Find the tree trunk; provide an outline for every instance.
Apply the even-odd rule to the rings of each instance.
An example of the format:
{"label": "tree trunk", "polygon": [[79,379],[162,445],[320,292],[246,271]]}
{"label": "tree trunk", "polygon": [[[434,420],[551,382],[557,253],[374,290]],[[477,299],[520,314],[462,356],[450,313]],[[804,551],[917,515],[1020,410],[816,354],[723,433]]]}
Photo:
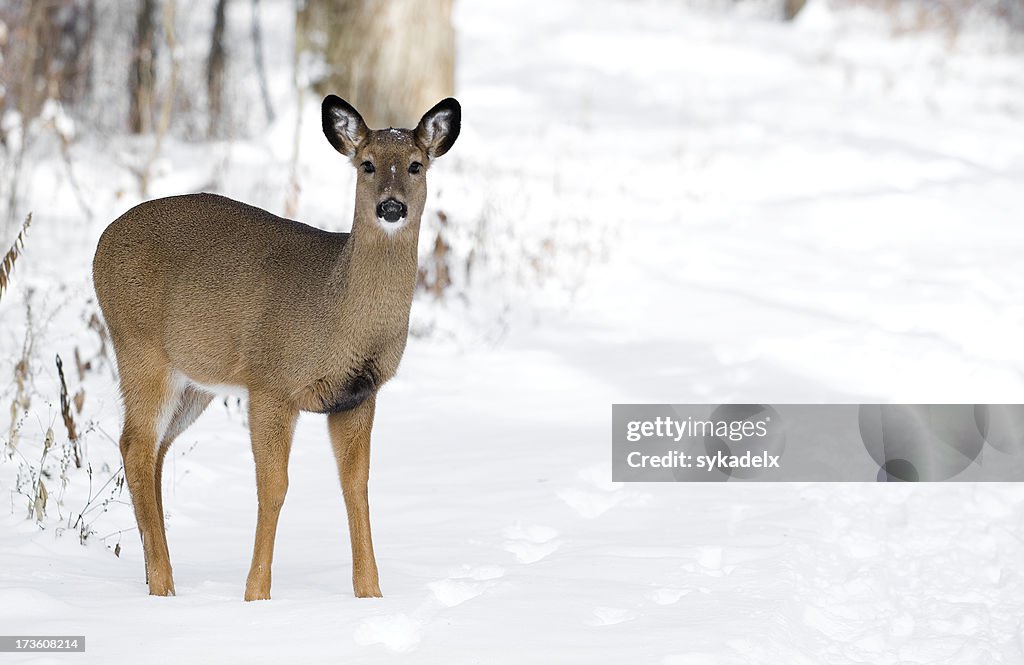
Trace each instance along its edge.
{"label": "tree trunk", "polygon": [[790,21],[794,20],[806,4],[806,0],[784,0],[783,11],[783,20]]}
{"label": "tree trunk", "polygon": [[215,8],[214,24],[207,63],[208,132],[211,137],[220,133],[222,113],[222,94],[226,55],[223,41],[225,29],[227,0],[217,0]]}
{"label": "tree trunk", "polygon": [[270,97],[269,88],[264,60],[260,10],[259,0],[252,0],[251,31],[254,59],[254,64],[258,79],[265,112],[268,123],[273,123],[275,115]]}
{"label": "tree trunk", "polygon": [[370,127],[413,127],[425,111],[441,99],[454,94],[454,30],[451,19],[452,0],[307,0],[297,13],[297,45],[300,50],[315,53],[328,65],[328,73],[312,86],[319,95],[338,94],[358,108]]}
{"label": "tree trunk", "polygon": [[154,96],[156,73],[156,42],[155,35],[157,0],[140,0],[138,10],[129,85],[130,106],[129,113],[129,128],[134,133],[148,133],[152,126],[152,109]]}

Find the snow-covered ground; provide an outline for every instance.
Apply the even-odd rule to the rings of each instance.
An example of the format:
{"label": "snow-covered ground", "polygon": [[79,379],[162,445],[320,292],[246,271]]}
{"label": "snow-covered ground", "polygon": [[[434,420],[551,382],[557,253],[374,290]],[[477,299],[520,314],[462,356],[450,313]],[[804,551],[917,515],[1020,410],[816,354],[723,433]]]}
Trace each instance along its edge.
{"label": "snow-covered ground", "polygon": [[[0,400],[5,414],[15,388],[5,385],[21,355],[28,286],[36,323],[31,410],[22,422],[18,454],[0,464],[0,488],[12,498],[0,521],[0,634],[86,634],[86,655],[0,656],[4,662],[491,663],[1002,665],[1024,663],[1024,488],[1011,484],[614,484],[609,481],[612,402],[1019,402],[1024,391],[1024,230],[1024,56],[929,34],[889,38],[879,16],[833,13],[814,0],[795,26],[696,12],[671,2],[547,2],[524,11],[520,3],[460,0],[457,5],[464,134],[431,175],[432,205],[472,230],[451,242],[484,242],[487,261],[466,294],[444,305],[418,300],[415,316],[436,334],[411,340],[401,371],[379,398],[370,494],[383,600],[353,599],[345,512],[322,417],[304,416],[298,425],[276,551],[272,602],[242,603],[256,514],[254,473],[241,409],[218,402],[177,442],[166,468],[165,504],[177,598],[149,598],[127,493],[102,507],[116,468],[119,412],[111,371],[102,364],[79,380],[72,357],[97,352],[87,266],[105,223],[138,201],[121,161],[131,142],[76,143],[75,165],[95,215],[85,224],[58,157],[36,161],[28,206],[36,216],[11,290],[0,304]],[[295,108],[262,136],[229,144],[170,144],[152,195],[210,188],[281,211]],[[37,461],[47,426],[63,442],[53,362],[63,356],[71,391],[86,390],[81,424],[94,481],[72,469],[62,506],[52,501],[42,529],[25,516],[28,499],[16,490],[18,475]],[[337,229],[338,163],[317,130],[315,100],[307,100],[299,218]],[[87,544],[60,528],[93,496]],[[288,34],[286,3],[267,3],[269,37]],[[544,281],[530,266],[546,260]]]}

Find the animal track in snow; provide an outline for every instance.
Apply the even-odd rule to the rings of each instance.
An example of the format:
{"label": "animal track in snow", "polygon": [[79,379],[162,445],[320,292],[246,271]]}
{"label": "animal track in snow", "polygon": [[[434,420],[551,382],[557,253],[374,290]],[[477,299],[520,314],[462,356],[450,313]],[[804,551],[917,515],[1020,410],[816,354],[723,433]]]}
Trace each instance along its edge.
{"label": "animal track in snow", "polygon": [[365,619],[358,625],[354,633],[354,640],[361,645],[367,645],[380,644],[391,651],[402,653],[412,651],[421,641],[422,623],[402,613],[393,615],[377,616]]}
{"label": "animal track in snow", "polygon": [[621,623],[635,619],[637,615],[634,611],[624,608],[602,607],[598,607],[593,610],[594,618],[591,622],[592,625],[599,626],[607,626]]}
{"label": "animal track in snow", "polygon": [[683,597],[692,591],[687,589],[663,588],[658,588],[648,594],[648,598],[653,602],[659,605],[668,605],[677,603]]}
{"label": "animal track in snow", "polygon": [[497,580],[504,576],[506,570],[497,566],[484,566],[474,567],[464,566],[446,579],[433,582],[427,585],[437,601],[446,607],[453,607],[480,595],[497,584]]}
{"label": "animal track in snow", "polygon": [[693,561],[679,565],[681,569],[689,573],[697,573],[712,577],[722,577],[732,574],[737,567],[735,564],[725,564],[725,553],[722,547],[699,547],[690,555]]}
{"label": "animal track in snow", "polygon": [[561,544],[557,538],[559,534],[557,530],[544,526],[523,526],[520,522],[505,529],[504,534],[506,539],[504,548],[516,556],[517,560],[522,563],[532,563],[542,560],[558,549]]}
{"label": "animal track in snow", "polygon": [[571,489],[559,491],[558,496],[573,510],[582,517],[589,519],[595,518],[603,514],[621,502],[623,498],[623,494],[616,494],[600,493],[587,490]]}
{"label": "animal track in snow", "polygon": [[572,488],[561,490],[558,494],[559,498],[581,517],[592,519],[600,516],[619,504],[628,505],[642,505],[650,499],[649,495],[638,492],[623,490],[623,483],[611,482],[611,470],[608,465],[598,464],[581,470],[578,474],[579,479],[591,487],[586,489]]}

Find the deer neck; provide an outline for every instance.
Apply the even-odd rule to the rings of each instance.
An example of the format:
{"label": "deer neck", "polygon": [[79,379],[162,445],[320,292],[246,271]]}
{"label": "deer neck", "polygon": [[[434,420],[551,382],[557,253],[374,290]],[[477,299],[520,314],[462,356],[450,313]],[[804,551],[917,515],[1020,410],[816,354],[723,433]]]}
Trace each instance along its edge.
{"label": "deer neck", "polygon": [[338,314],[349,322],[363,321],[381,326],[400,326],[403,334],[407,331],[409,313],[418,274],[417,249],[419,225],[418,220],[407,220],[404,227],[390,235],[380,228],[377,219],[361,219],[357,217],[335,267],[332,281],[341,297],[338,303]]}

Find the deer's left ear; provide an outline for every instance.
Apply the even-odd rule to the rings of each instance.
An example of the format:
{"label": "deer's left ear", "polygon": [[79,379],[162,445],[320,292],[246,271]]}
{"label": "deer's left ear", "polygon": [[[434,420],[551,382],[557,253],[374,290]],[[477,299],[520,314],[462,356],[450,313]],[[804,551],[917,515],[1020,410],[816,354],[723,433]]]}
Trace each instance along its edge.
{"label": "deer's left ear", "polygon": [[461,116],[461,107],[458,101],[453,98],[446,98],[434,106],[423,116],[415,130],[416,140],[425,151],[430,159],[434,159],[446,153],[452,146],[460,134]]}

